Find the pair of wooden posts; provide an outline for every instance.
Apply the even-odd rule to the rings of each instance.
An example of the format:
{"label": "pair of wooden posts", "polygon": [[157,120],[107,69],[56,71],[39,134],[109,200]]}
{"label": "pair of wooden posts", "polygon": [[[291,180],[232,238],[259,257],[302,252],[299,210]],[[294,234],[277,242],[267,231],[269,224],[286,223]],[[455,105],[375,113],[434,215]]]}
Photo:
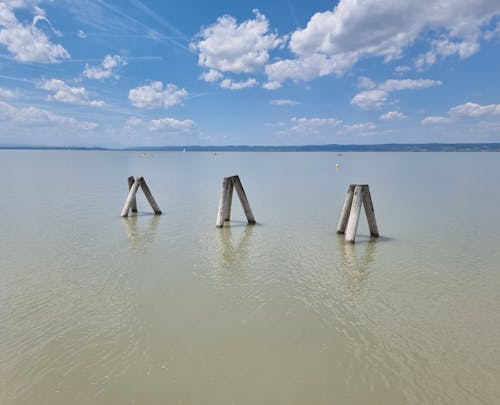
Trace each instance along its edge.
{"label": "pair of wooden posts", "polygon": [[142,176],[134,178],[132,176],[128,178],[129,193],[121,213],[121,217],[127,217],[130,210],[133,212],[137,212],[136,194],[139,187],[139,185],[142,189],[155,214],[159,215],[162,213],[151,192],[145,180]]}
{"label": "pair of wooden posts", "polygon": [[247,197],[238,175],[229,177],[225,177],[223,181],[221,196],[220,196],[216,227],[220,228],[224,226],[224,221],[230,221],[233,190],[235,188],[249,224],[255,224],[256,222],[249,204]]}
{"label": "pair of wooden posts", "polygon": [[347,193],[337,228],[337,233],[341,234],[345,234],[345,240],[354,244],[358,225],[360,213],[362,206],[364,206],[365,212],[369,227],[370,235],[373,237],[379,237],[372,200],[368,184],[359,185],[355,184],[351,184],[348,189]]}

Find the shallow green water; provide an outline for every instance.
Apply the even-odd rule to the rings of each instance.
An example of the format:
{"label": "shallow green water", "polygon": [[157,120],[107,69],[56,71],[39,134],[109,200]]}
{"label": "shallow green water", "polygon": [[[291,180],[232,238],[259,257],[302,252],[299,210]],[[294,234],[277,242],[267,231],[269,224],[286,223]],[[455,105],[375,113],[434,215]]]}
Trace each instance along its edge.
{"label": "shallow green water", "polygon": [[[500,233],[500,153],[315,153],[154,153],[154,158],[143,158],[138,152],[0,151],[0,168],[3,178],[0,206],[0,404],[232,404],[430,403],[437,404],[495,403],[500,397]],[[334,233],[349,183],[370,183],[381,239],[369,240],[365,218],[361,220],[356,245],[347,245]],[[222,229],[214,228],[222,177],[235,174],[241,177],[258,224],[248,228],[235,198],[231,225]],[[164,214],[154,217],[141,194],[138,199],[140,215],[126,219],[118,217],[126,197],[128,175],[144,175]]]}

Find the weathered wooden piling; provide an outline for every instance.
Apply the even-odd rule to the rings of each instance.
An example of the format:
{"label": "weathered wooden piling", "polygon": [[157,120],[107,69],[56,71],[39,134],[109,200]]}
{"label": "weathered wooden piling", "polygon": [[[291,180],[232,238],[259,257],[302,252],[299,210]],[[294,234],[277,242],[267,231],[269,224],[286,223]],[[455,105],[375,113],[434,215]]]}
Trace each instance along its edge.
{"label": "weathered wooden piling", "polygon": [[[137,211],[137,206],[135,193],[132,197],[131,206],[131,211],[134,213],[138,212]],[[132,176],[131,175],[128,179],[129,193],[135,181],[135,178]]]}
{"label": "weathered wooden piling", "polygon": [[358,226],[361,209],[364,206],[371,237],[379,237],[372,200],[368,185],[366,184],[359,185],[351,184],[349,187],[343,207],[341,215],[337,228],[337,233],[341,234],[345,234],[345,239],[347,242],[354,243]]}
{"label": "weathered wooden piling", "polygon": [[255,224],[256,222],[246,195],[238,175],[226,177],[223,180],[222,189],[219,204],[216,227],[223,227],[225,221],[230,221],[232,201],[233,189],[235,189],[237,193],[247,219],[249,224]]}
{"label": "weathered wooden piling", "polygon": [[151,192],[143,176],[134,178],[135,177],[128,177],[129,192],[125,203],[121,213],[121,217],[127,217],[130,210],[133,212],[137,212],[136,194],[139,187],[139,185],[142,189],[155,214],[159,215],[162,213]]}

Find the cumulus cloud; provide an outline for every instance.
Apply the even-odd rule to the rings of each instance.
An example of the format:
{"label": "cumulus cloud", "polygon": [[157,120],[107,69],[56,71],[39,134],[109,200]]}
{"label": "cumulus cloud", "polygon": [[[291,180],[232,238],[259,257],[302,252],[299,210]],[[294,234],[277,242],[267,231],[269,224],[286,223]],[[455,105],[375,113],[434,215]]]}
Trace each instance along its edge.
{"label": "cumulus cloud", "polygon": [[44,90],[53,92],[53,94],[49,96],[49,99],[61,102],[88,106],[101,107],[105,105],[105,102],[100,100],[90,100],[86,90],[84,87],[74,87],[70,86],[61,80],[55,79],[51,79],[39,84],[38,87]]}
{"label": "cumulus cloud", "polygon": [[444,124],[449,123],[452,121],[449,117],[437,116],[427,116],[429,117],[425,117],[422,121],[422,124],[425,125]]}
{"label": "cumulus cloud", "polygon": [[423,125],[451,123],[461,118],[476,118],[486,116],[495,116],[500,115],[500,104],[481,105],[476,103],[469,102],[450,108],[446,117],[440,116],[431,116],[425,117],[422,121]]}
{"label": "cumulus cloud", "polygon": [[56,36],[60,36],[60,32],[54,29],[39,7],[34,7],[35,15],[31,24],[24,24],[18,21],[13,10],[25,8],[28,6],[22,1],[0,2],[0,44],[6,47],[9,52],[13,55],[15,60],[22,62],[55,63],[70,58],[70,54],[62,45],[52,43],[44,31],[37,27],[37,22],[42,21],[47,22],[51,30]]}
{"label": "cumulus cloud", "polygon": [[369,78],[365,76],[360,76],[359,78],[358,76],[357,86],[358,88],[365,89],[372,89],[377,86],[376,85],[374,81]]}
{"label": "cumulus cloud", "polygon": [[118,55],[106,55],[106,56],[100,66],[89,66],[87,63],[83,73],[87,78],[100,80],[109,78],[113,76],[116,79],[120,78],[118,74],[114,73],[114,71],[117,67],[126,65],[126,61],[122,57]]}
{"label": "cumulus cloud", "polygon": [[472,102],[467,102],[467,103],[454,107],[449,110],[449,115],[453,116],[476,117],[487,115],[500,115],[500,104],[495,104],[487,105],[483,106]]}
{"label": "cumulus cloud", "polygon": [[315,13],[304,28],[296,30],[291,36],[288,46],[295,56],[290,59],[282,60],[269,64],[266,68],[269,80],[282,82],[288,79],[297,80],[307,80],[331,74],[341,75],[361,59],[371,57],[381,57],[387,62],[403,57],[404,51],[420,37],[431,44],[427,64],[431,63],[432,57],[458,55],[463,59],[478,51],[481,30],[485,28],[492,18],[500,13],[500,3],[489,0],[429,0],[415,1],[387,0],[382,3],[378,0],[340,0],[333,10]]}
{"label": "cumulus cloud", "polygon": [[265,89],[270,90],[274,90],[278,89],[282,87],[282,85],[280,82],[274,81],[270,81],[265,83],[261,86]]}
{"label": "cumulus cloud", "polygon": [[223,88],[233,90],[241,90],[247,88],[256,86],[258,83],[256,79],[254,78],[250,78],[245,81],[240,82],[236,82],[230,79],[225,79],[220,82],[220,87]]}
{"label": "cumulus cloud", "polygon": [[266,17],[257,10],[253,10],[255,17],[238,24],[234,17],[227,15],[218,18],[216,23],[202,29],[191,44],[191,48],[199,53],[198,64],[203,67],[214,69],[221,72],[242,73],[253,73],[262,69],[269,60],[269,51],[281,45],[284,41],[274,32],[269,32],[269,23]]}
{"label": "cumulus cloud", "polygon": [[335,118],[316,118],[294,117],[290,119],[291,124],[290,131],[297,132],[315,134],[325,129],[339,127],[342,123],[342,121]]}
{"label": "cumulus cloud", "polygon": [[16,97],[16,93],[11,90],[2,88],[0,88],[0,98],[4,99],[8,98],[12,98]]}
{"label": "cumulus cloud", "polygon": [[407,118],[408,117],[404,114],[398,111],[391,111],[379,116],[379,120],[386,121],[394,121],[403,120]]}
{"label": "cumulus cloud", "polygon": [[218,71],[214,69],[210,69],[210,70],[201,74],[200,79],[201,79],[207,82],[212,83],[217,82],[223,78],[223,75]]}
{"label": "cumulus cloud", "polygon": [[37,126],[52,125],[60,125],[80,130],[90,130],[94,129],[98,126],[95,122],[81,121],[77,120],[71,117],[61,115],[42,109],[35,107],[17,107],[5,102],[0,101],[0,120],[13,121],[18,125],[27,125],[36,124]]}
{"label": "cumulus cloud", "polygon": [[438,40],[432,41],[431,50],[419,56],[416,61],[415,65],[418,70],[421,70],[428,66],[433,65],[440,57],[443,58],[449,57],[453,55],[458,55],[462,59],[466,59],[479,51],[480,46],[476,39],[467,41],[451,41],[447,39]]}
{"label": "cumulus cloud", "polygon": [[157,119],[149,120],[144,121],[144,120],[135,117],[127,120],[127,126],[132,127],[143,127],[151,131],[174,132],[176,133],[181,132],[187,132],[193,130],[195,127],[195,123],[191,120],[180,120],[173,118],[169,117],[165,117]]}
{"label": "cumulus cloud", "polygon": [[371,122],[365,122],[367,123],[351,124],[345,124],[343,127],[344,130],[354,132],[363,132],[373,130],[377,127],[376,126],[375,124]]}
{"label": "cumulus cloud", "polygon": [[[371,122],[349,124],[342,121],[342,120],[335,118],[322,118],[292,117],[289,122],[288,128],[284,128],[280,130],[280,134],[294,133],[304,135],[331,134],[354,133],[364,133],[372,131],[376,129],[376,125]],[[284,124],[279,126],[283,128]]]}
{"label": "cumulus cloud", "polygon": [[270,101],[270,104],[277,106],[294,106],[299,104],[297,101],[289,99],[275,99]]}
{"label": "cumulus cloud", "polygon": [[388,95],[385,90],[378,89],[376,90],[369,90],[361,92],[355,95],[351,101],[351,103],[365,110],[372,109],[377,109],[383,107],[387,101]]}
{"label": "cumulus cloud", "polygon": [[[363,91],[355,95],[350,103],[356,105],[365,110],[372,109],[378,109],[384,106],[388,99],[389,93],[396,91],[407,90],[414,90],[427,88],[442,85],[441,81],[426,79],[391,79],[377,85],[373,82],[368,84],[376,89]],[[367,84],[368,78],[363,78],[363,83]]]}
{"label": "cumulus cloud", "polygon": [[188,94],[187,90],[178,88],[175,84],[167,83],[164,88],[162,81],[154,81],[147,85],[131,89],[129,92],[129,99],[134,106],[142,108],[155,108],[162,107],[166,108],[181,104],[184,99]]}

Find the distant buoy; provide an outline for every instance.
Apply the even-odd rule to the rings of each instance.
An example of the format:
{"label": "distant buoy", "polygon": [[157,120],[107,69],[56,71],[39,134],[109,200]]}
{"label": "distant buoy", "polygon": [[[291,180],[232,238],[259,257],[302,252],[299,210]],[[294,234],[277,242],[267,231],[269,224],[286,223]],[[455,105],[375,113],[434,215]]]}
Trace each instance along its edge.
{"label": "distant buoy", "polygon": [[338,168],[340,167],[340,164],[336,163],[335,167],[336,165],[336,168]]}

